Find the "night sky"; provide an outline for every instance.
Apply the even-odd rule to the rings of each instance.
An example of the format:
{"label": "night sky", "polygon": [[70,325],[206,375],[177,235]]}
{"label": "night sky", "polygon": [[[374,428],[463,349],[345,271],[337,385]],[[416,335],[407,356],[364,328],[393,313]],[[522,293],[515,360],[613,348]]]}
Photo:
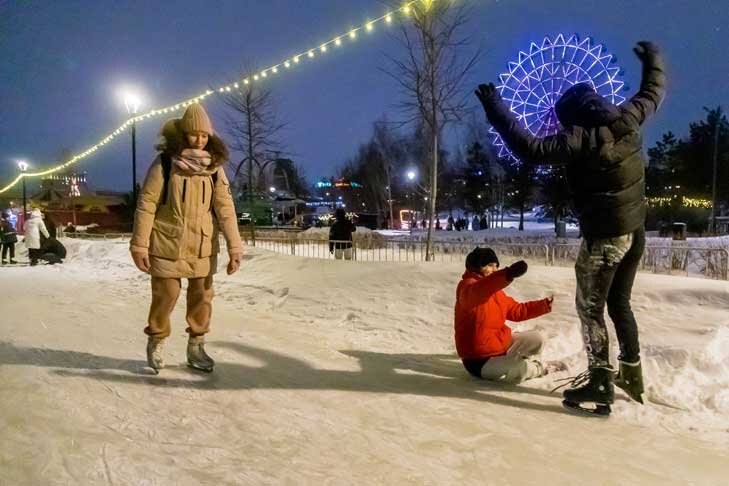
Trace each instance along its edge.
{"label": "night sky", "polygon": [[[375,0],[332,0],[80,1],[0,1],[0,150],[0,186],[4,186],[16,172],[15,159],[27,159],[35,170],[53,165],[64,147],[76,153],[88,148],[122,123],[127,114],[117,93],[123,84],[140,87],[146,99],[143,111],[172,104],[211,87],[231,82],[247,62],[264,68],[384,13],[386,2]],[[669,61],[669,95],[660,113],[647,127],[647,142],[652,145],[667,129],[684,135],[689,122],[703,117],[702,106],[729,105],[729,0],[550,0],[459,0],[472,5],[469,33],[484,50],[472,82],[497,81],[497,76],[520,51],[547,35],[578,33],[604,43],[625,70],[625,79],[633,90],[639,85],[640,69],[631,49],[637,40],[648,39],[659,43]],[[391,121],[400,117],[396,105],[399,95],[395,82],[379,69],[388,66],[385,53],[397,55],[399,47],[380,26],[375,33],[366,35],[268,82],[274,91],[280,114],[290,124],[282,139],[293,158],[303,166],[310,181],[332,173],[370,136],[373,121],[385,113]],[[122,190],[130,188],[131,142],[129,131],[76,166],[89,172],[92,187]],[[153,144],[164,117],[156,117],[138,124],[138,167],[140,180],[154,156]],[[214,97],[205,103],[219,132],[224,130],[220,102]]]}

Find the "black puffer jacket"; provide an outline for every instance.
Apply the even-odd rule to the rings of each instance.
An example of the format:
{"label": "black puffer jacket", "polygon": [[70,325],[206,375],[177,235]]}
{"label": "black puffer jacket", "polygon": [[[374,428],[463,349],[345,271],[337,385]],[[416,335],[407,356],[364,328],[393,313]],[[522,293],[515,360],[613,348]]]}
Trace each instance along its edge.
{"label": "black puffer jacket", "polygon": [[17,242],[17,236],[16,231],[12,225],[9,220],[3,220],[0,224],[0,243],[7,244],[12,244]]}
{"label": "black puffer jacket", "polygon": [[589,239],[615,237],[633,232],[645,223],[645,180],[642,147],[641,124],[657,110],[665,95],[666,79],[663,60],[656,49],[642,56],[643,70],[640,90],[633,98],[620,106],[613,105],[592,90],[574,86],[557,104],[556,111],[564,129],[556,135],[537,139],[523,128],[497,94],[484,103],[488,120],[499,133],[509,148],[525,163],[535,164],[566,165],[568,183],[583,235]]}
{"label": "black puffer jacket", "polygon": [[348,219],[343,215],[337,215],[337,219],[330,229],[329,237],[330,241],[329,248],[331,253],[335,249],[345,249],[352,248],[352,235],[356,230],[356,226]]}

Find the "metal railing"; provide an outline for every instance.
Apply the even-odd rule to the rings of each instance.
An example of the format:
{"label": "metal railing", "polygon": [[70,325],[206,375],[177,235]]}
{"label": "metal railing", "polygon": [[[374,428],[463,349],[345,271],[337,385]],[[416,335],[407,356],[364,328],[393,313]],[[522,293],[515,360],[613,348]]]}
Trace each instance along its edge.
{"label": "metal railing", "polygon": [[[642,257],[640,270],[663,274],[701,275],[708,278],[729,280],[729,253],[728,249],[678,246],[647,246]],[[505,260],[516,258],[542,262],[547,266],[572,264],[576,261],[580,246],[580,243],[509,243],[489,242],[488,246]],[[425,261],[426,242],[393,240],[354,242],[332,241],[333,244],[352,244],[352,260],[383,262],[420,262]],[[331,241],[322,239],[268,238],[256,238],[255,247],[283,254],[312,258],[335,259],[335,254],[329,251]],[[450,242],[433,242],[430,261],[443,262],[463,262],[466,256],[474,247],[476,243]],[[244,236],[242,241],[247,245],[253,245],[253,240]]]}
{"label": "metal railing", "polygon": [[[709,278],[725,280],[729,280],[729,250],[723,248],[703,247],[673,246],[665,245],[663,246],[646,246],[645,250],[641,259],[640,270],[663,274],[669,274],[702,275]],[[551,252],[550,265],[572,264],[576,261],[580,247],[580,243],[550,243]]]}
{"label": "metal railing", "polygon": [[[700,275],[711,279],[729,280],[729,250],[723,248],[676,246],[647,246],[641,260],[640,270],[661,274],[695,276]],[[351,260],[374,262],[425,262],[426,243],[421,241],[407,241],[376,238],[352,241],[331,241],[337,246],[352,243]],[[541,262],[548,266],[573,265],[579,252],[580,243],[502,243],[494,241],[486,243],[504,260],[518,258]],[[282,254],[321,259],[334,259],[338,256],[345,258],[347,253],[330,252],[330,241],[326,239],[302,239],[294,237],[256,238],[254,243],[250,235],[242,234],[243,244]],[[477,243],[469,242],[432,242],[430,261],[443,262],[462,262]],[[114,233],[98,234],[77,232],[65,233],[61,236],[90,240],[131,239],[132,233]]]}
{"label": "metal railing", "polygon": [[132,239],[132,233],[108,233],[100,234],[81,232],[65,232],[61,231],[59,236],[63,237],[80,239],[99,240],[115,239],[128,240]]}
{"label": "metal railing", "polygon": [[[255,238],[255,244],[250,237],[242,236],[243,244],[279,253],[312,258],[335,259],[336,252],[330,252],[330,242],[334,247],[348,245],[352,245],[352,259],[360,261],[393,262],[411,262],[426,261],[426,243],[417,241],[388,240],[370,241],[331,241],[324,239],[262,238]],[[550,253],[548,244],[508,244],[495,242],[488,245],[501,255],[542,261],[545,264],[549,264]],[[463,261],[465,257],[475,246],[471,243],[433,242],[431,249],[431,261],[444,262]]]}

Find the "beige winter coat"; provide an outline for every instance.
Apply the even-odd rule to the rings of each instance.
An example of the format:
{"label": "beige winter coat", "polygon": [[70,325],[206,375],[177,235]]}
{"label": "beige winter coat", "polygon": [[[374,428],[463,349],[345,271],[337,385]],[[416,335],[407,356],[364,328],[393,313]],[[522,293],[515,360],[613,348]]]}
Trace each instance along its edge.
{"label": "beige winter coat", "polygon": [[169,180],[166,201],[161,201],[164,181],[161,159],[158,155],[150,168],[140,192],[135,216],[131,252],[148,252],[151,266],[150,274],[155,277],[170,278],[199,278],[214,274],[217,269],[217,255],[219,251],[218,230],[222,231],[230,254],[241,253],[241,242],[237,224],[237,218],[228,180],[222,167],[217,168],[217,181],[212,192],[213,180],[212,175],[185,175],[179,172],[173,163]]}

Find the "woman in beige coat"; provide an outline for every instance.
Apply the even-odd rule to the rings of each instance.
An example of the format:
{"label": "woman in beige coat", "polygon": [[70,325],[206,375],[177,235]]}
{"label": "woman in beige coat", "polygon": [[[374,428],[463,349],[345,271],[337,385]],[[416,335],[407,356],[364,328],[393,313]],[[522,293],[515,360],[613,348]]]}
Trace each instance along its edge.
{"label": "woman in beige coat", "polygon": [[148,364],[155,372],[164,367],[163,342],[171,333],[170,317],[180,293],[182,277],[188,279],[186,320],[188,336],[187,358],[189,366],[205,371],[212,371],[215,363],[204,351],[204,335],[209,331],[212,309],[213,290],[212,281],[217,268],[217,255],[219,251],[218,229],[222,231],[230,258],[226,272],[231,275],[239,269],[241,257],[241,244],[236,215],[229,184],[222,165],[228,160],[228,152],[222,140],[215,135],[210,119],[201,105],[192,103],[186,110],[182,118],[167,121],[163,126],[161,142],[156,148],[161,152],[150,167],[140,192],[135,215],[133,235],[130,248],[135,265],[142,271],[151,274],[152,300],[147,326],[144,331],[148,335],[147,354]]}

